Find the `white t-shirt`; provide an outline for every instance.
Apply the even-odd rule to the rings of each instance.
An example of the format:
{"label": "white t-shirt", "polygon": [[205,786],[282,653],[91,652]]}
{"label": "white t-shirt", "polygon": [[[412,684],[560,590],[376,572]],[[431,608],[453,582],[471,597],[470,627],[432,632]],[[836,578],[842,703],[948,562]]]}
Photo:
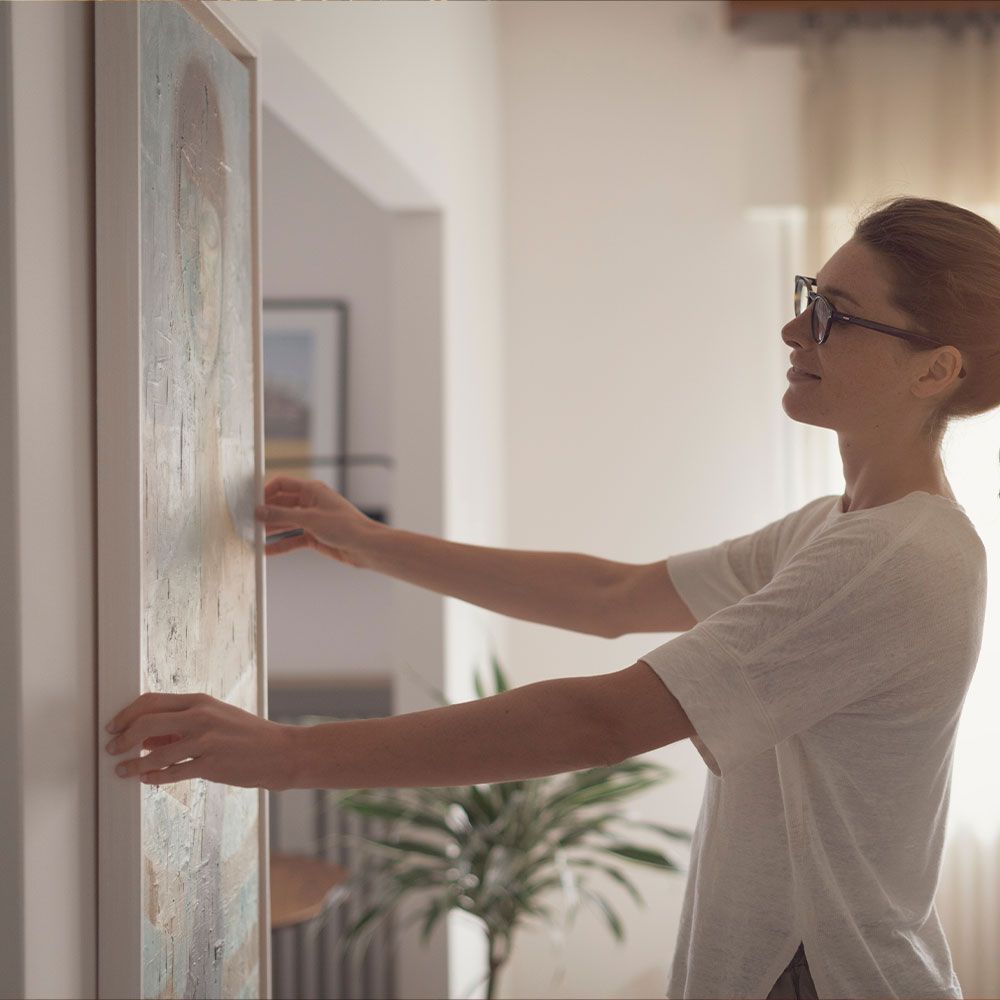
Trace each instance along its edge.
{"label": "white t-shirt", "polygon": [[961,504],[920,490],[886,505],[844,513],[839,495],[822,497],[755,532],[667,559],[667,572],[699,624],[642,656],[684,708],[697,733],[691,738],[709,768],[695,835],[667,998],[765,997],[802,942],[819,997],[962,997],[934,903],[943,845],[957,724],[980,651],[986,599],[986,552]]}

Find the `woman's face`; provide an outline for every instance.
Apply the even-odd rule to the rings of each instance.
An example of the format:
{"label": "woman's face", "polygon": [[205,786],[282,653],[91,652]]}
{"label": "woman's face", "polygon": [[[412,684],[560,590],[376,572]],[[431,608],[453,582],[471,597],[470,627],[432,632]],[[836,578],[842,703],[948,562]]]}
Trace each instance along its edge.
{"label": "woman's face", "polygon": [[[786,413],[798,422],[845,431],[891,431],[915,413],[916,398],[910,389],[923,363],[925,371],[929,355],[913,353],[901,339],[860,326],[833,321],[826,342],[817,345],[811,331],[813,305],[782,327],[782,339],[789,348],[790,364],[820,377],[814,379],[790,380],[781,404]],[[890,305],[888,280],[875,251],[852,239],[839,248],[817,274],[816,290],[827,297],[837,311],[919,333],[912,318]]]}

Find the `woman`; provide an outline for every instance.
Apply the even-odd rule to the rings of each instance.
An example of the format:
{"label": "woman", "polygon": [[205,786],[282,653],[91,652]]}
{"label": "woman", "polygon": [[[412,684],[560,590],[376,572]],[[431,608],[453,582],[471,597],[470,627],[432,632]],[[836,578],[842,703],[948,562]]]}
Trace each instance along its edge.
{"label": "woman", "polygon": [[158,784],[193,777],[260,787],[428,787],[530,778],[613,763],[689,737],[709,766],[667,996],[961,997],[933,900],[941,858],[956,727],[981,644],[986,586],[985,548],[947,482],[939,449],[948,422],[1000,405],[997,315],[1000,304],[1000,230],[969,211],[938,201],[903,197],[869,214],[812,281],[796,278],[795,317],[781,330],[793,364],[782,406],[792,419],[837,431],[846,485],[842,496],[823,496],[748,535],[644,565],[616,563],[576,554],[507,551],[448,542],[370,522],[339,495],[317,483],[280,479],[270,484],[257,517],[275,530],[301,526],[305,534],[267,545],[269,556],[302,547],[512,616],[607,637],[636,632],[683,632],[622,671],[530,684],[491,698],[394,717],[303,728],[279,726],[202,695],[145,694],[113,719],[111,752],[156,748],[123,764],[124,774]]}

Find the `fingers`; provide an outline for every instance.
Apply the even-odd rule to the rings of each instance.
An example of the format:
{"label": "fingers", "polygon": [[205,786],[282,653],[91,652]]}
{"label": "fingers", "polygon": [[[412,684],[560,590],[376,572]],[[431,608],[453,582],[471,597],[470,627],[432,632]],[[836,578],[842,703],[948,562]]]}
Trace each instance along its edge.
{"label": "fingers", "polygon": [[[107,731],[114,733],[120,733],[128,728],[134,721],[142,716],[152,713],[177,712],[211,700],[208,695],[201,693],[170,694],[166,693],[145,692],[113,717],[106,727]],[[172,731],[163,729],[160,734]],[[146,735],[155,735],[147,731]]]}
{"label": "fingers", "polygon": [[304,534],[293,538],[287,538],[271,543],[266,543],[264,551],[266,555],[274,555],[302,548],[308,547],[308,540]]}
{"label": "fingers", "polygon": [[265,484],[264,503],[285,506],[296,506],[311,507],[316,505],[319,497],[323,491],[328,489],[325,483],[314,480],[299,479],[291,477],[279,476]]}
{"label": "fingers", "polygon": [[[270,511],[276,525],[281,523],[281,516],[287,516],[292,510],[299,510],[304,506],[300,502],[302,498],[297,496],[293,497],[285,493],[278,493],[264,503],[257,505],[256,511]],[[257,521],[264,520],[259,515]]]}
{"label": "fingers", "polygon": [[150,737],[175,736],[184,739],[200,732],[199,719],[188,711],[141,715],[106,744],[106,751],[115,754],[124,752],[136,746],[141,746],[145,739]]}
{"label": "fingers", "polygon": [[142,745],[143,749],[150,750],[175,742],[183,738],[177,734],[169,734],[169,735],[149,737],[143,740]]}
{"label": "fingers", "polygon": [[295,497],[300,495],[307,481],[288,476],[277,476],[266,483],[264,492],[265,502],[272,502],[272,498],[280,494],[286,494]]}
{"label": "fingers", "polygon": [[[315,508],[295,505],[284,506],[284,495],[276,494],[274,499],[282,500],[282,503],[260,504],[255,507],[255,520],[264,524],[269,535],[292,529],[308,532],[317,512]],[[265,537],[265,556],[276,555],[308,547],[312,544],[312,540],[304,533],[290,538],[283,538],[268,542]]]}
{"label": "fingers", "polygon": [[115,769],[117,774],[122,777],[132,777],[154,771],[163,767],[189,760],[197,755],[198,747],[195,740],[180,740],[168,746],[162,747],[152,751],[146,755],[122,761]]}
{"label": "fingers", "polygon": [[258,504],[255,509],[255,516],[257,520],[267,524],[270,529],[277,530],[292,527],[302,527],[302,516],[308,516],[316,510],[312,507],[295,504],[266,504]]}
{"label": "fingers", "polygon": [[300,509],[297,503],[272,503],[258,504],[255,509],[255,519],[268,525],[271,530],[280,530],[284,528],[297,526],[291,521],[287,519],[293,516],[293,512]]}

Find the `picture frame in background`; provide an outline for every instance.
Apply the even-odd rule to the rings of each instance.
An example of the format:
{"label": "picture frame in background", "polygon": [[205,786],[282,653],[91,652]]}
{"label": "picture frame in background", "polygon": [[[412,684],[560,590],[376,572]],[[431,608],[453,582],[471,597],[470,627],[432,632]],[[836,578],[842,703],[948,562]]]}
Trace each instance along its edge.
{"label": "picture frame in background", "polygon": [[349,438],[349,387],[350,303],[341,298],[267,297],[263,301],[263,344],[265,484],[279,475],[318,480],[333,488],[372,519],[388,524],[388,501],[380,498],[377,503],[360,503],[352,496],[350,470],[357,466],[394,466],[393,458],[383,454],[351,454]]}
{"label": "picture frame in background", "polygon": [[260,108],[256,55],[203,0],[166,0],[160,3],[94,5],[95,44],[98,578],[97,778],[98,996],[102,998],[271,997],[267,792],[194,778],[157,786],[115,776],[116,758],[104,752],[105,723],[144,692],[205,693],[267,719],[263,530],[253,513],[263,494],[263,391],[260,343]]}
{"label": "picture frame in background", "polygon": [[263,302],[263,359],[264,399],[265,484],[278,475],[320,480],[344,496],[347,485],[348,417],[348,364],[349,304],[339,298],[265,298]]}

